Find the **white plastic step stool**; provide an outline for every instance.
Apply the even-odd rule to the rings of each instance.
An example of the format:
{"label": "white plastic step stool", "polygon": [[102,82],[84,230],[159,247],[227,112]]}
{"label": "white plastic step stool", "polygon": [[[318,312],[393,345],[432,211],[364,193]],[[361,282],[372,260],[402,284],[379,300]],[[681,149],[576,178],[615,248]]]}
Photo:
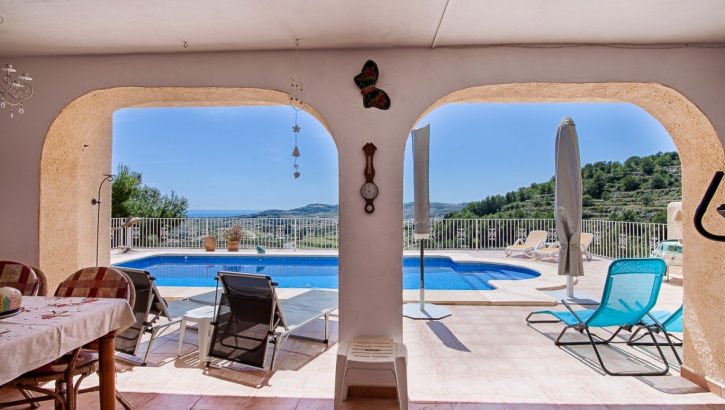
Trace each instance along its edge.
{"label": "white plastic step stool", "polygon": [[408,409],[407,376],[407,350],[404,344],[394,342],[389,339],[362,339],[349,342],[341,342],[338,348],[336,372],[336,379],[334,409],[339,410],[348,393],[348,372],[353,369],[364,370],[387,370],[391,371],[395,379],[399,405],[400,409]]}
{"label": "white plastic step stool", "polygon": [[193,323],[197,324],[200,367],[204,367],[206,362],[210,339],[213,328],[211,324],[215,314],[214,306],[205,306],[187,311],[183,316],[180,327],[180,331],[178,345],[177,356],[181,355],[183,346],[185,331],[188,323]]}

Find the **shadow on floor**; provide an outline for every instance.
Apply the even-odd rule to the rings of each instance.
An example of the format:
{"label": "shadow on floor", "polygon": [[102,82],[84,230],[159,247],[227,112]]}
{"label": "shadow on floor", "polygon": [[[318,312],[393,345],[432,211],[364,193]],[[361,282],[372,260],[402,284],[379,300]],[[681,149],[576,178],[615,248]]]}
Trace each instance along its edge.
{"label": "shadow on floor", "polygon": [[467,352],[471,352],[471,350],[463,344],[449,328],[443,323],[439,321],[427,321],[426,324],[445,346],[458,351]]}
{"label": "shadow on floor", "polygon": [[[612,371],[637,371],[662,369],[659,355],[654,346],[629,346],[625,344],[629,335],[625,333],[625,335],[619,336],[610,345],[599,345],[598,347],[603,360]],[[683,394],[702,393],[708,391],[682,377],[642,376],[634,377],[655,389],[668,394]],[[559,346],[562,350],[600,374],[605,375],[597,359],[593,348],[589,345],[578,345],[574,346]],[[529,324],[530,327],[547,338],[553,343],[561,329],[561,324]],[[673,376],[679,373],[680,367],[671,351],[669,346],[661,346],[670,366],[670,371],[667,376]],[[569,341],[587,341],[586,336],[571,329],[562,340]],[[550,327],[558,326],[557,331],[541,330],[544,326]],[[608,338],[612,334],[608,332],[601,337]],[[663,338],[657,341],[664,342]]]}

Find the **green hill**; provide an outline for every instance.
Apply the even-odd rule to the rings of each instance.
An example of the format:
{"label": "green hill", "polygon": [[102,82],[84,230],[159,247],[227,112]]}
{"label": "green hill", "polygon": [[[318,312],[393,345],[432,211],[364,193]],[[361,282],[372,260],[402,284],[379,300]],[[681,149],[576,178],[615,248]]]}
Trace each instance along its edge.
{"label": "green hill", "polygon": [[247,216],[247,217],[258,218],[334,218],[338,216],[338,205],[318,204],[309,204],[302,207],[287,210],[271,209]]}
{"label": "green hill", "polygon": [[[676,152],[666,152],[643,157],[630,157],[624,163],[616,162],[598,162],[585,165],[582,170],[584,192],[583,203],[583,219],[598,219],[666,223],[666,207],[669,202],[681,200],[681,170],[679,157]],[[549,181],[530,185],[502,195],[489,196],[480,201],[469,202],[461,211],[447,213],[446,218],[553,218],[555,180],[553,176]]]}
{"label": "green hill", "polygon": [[[262,218],[337,218],[339,214],[338,206],[325,204],[309,204],[302,207],[288,210],[283,210],[271,209],[245,216],[245,217]],[[459,211],[466,205],[462,203],[458,204],[430,202],[430,212],[432,217],[440,217],[452,212]],[[414,202],[408,202],[403,205],[404,218],[414,218]]]}

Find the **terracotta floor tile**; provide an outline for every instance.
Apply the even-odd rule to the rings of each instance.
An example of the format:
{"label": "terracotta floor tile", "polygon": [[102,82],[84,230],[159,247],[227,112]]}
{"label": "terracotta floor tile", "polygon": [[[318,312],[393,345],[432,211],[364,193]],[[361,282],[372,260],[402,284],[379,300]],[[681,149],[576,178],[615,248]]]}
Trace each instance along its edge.
{"label": "terracotta floor tile", "polygon": [[194,410],[234,410],[244,408],[245,404],[249,401],[248,397],[218,396],[202,396],[200,400],[196,402],[192,408]]}
{"label": "terracotta floor tile", "polygon": [[201,399],[201,395],[191,395],[165,394],[159,393],[146,403],[137,409],[142,410],[186,410],[190,409]]}
{"label": "terracotta floor tile", "polygon": [[446,402],[437,402],[433,403],[429,402],[419,402],[415,403],[409,403],[409,409],[412,410],[452,410],[451,404]]}
{"label": "terracotta floor tile", "polygon": [[299,402],[299,398],[289,398],[267,397],[251,397],[244,405],[244,409],[285,410],[295,410]]}
{"label": "terracotta floor tile", "polygon": [[[561,324],[526,324],[524,320],[529,312],[547,307],[449,305],[453,316],[434,322],[403,319],[403,335],[408,351],[408,385],[411,402],[418,406],[431,402],[458,409],[513,409],[540,410],[554,408],[569,410],[587,406],[596,410],[628,410],[635,407],[658,410],[666,404],[673,408],[688,410],[725,408],[725,400],[686,385],[673,367],[672,375],[649,380],[631,377],[614,378],[602,375],[590,345],[568,350],[555,346],[553,340],[561,329]],[[155,342],[148,367],[118,366],[118,387],[139,408],[182,408],[196,404],[198,408],[236,406],[237,400],[250,398],[245,408],[317,408],[332,408],[338,322],[332,320],[330,346],[291,337],[282,346],[275,372],[236,365],[226,370],[200,368],[196,351],[197,333],[191,330],[186,333],[184,348],[185,356],[176,358],[178,334],[173,327]],[[577,286],[577,292],[596,296],[600,295],[608,261],[586,262],[587,273]],[[632,361],[641,359],[656,364],[646,350],[617,345],[615,349],[603,349],[606,360],[619,367],[634,366]],[[678,307],[682,300],[682,287],[664,283],[656,309]],[[345,408],[384,410],[398,408],[395,400],[370,400],[355,398],[345,402]],[[303,334],[319,338],[322,334],[322,320],[303,330]],[[97,393],[81,398],[82,409],[97,407]],[[499,258],[500,252],[462,252],[473,257]],[[545,269],[554,269],[556,265],[527,261]],[[83,382],[84,387],[96,384],[94,375]],[[4,400],[4,391],[0,391],[0,401]]]}
{"label": "terracotta floor tile", "polygon": [[399,408],[397,401],[393,399],[373,399],[351,398],[343,401],[342,410],[398,410]]}
{"label": "terracotta floor tile", "polygon": [[300,399],[298,404],[295,410],[329,410],[333,409],[334,405],[334,399]]}

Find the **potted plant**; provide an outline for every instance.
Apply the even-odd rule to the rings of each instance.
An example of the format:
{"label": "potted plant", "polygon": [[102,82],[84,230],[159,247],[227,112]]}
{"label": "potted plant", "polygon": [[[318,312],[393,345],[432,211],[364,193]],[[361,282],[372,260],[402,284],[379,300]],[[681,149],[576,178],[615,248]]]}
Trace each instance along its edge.
{"label": "potted plant", "polygon": [[203,244],[206,251],[211,252],[215,251],[216,247],[217,238],[210,232],[208,232],[206,236],[203,239]]}
{"label": "potted plant", "polygon": [[227,228],[224,232],[224,237],[227,243],[227,249],[234,252],[238,251],[240,246],[240,242],[243,236],[243,232],[241,226],[237,225],[233,225]]}

